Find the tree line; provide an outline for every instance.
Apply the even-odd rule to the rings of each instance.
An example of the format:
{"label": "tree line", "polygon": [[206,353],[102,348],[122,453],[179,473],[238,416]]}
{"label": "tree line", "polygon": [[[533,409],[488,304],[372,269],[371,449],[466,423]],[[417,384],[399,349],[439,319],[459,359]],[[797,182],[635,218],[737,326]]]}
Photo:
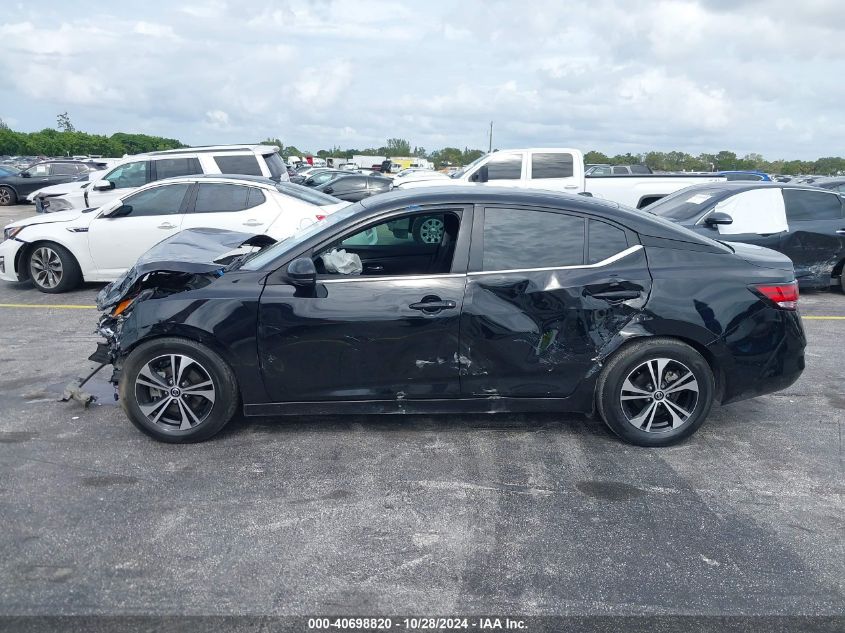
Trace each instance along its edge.
{"label": "tree line", "polygon": [[82,132],[75,129],[69,119],[66,112],[57,117],[58,129],[46,128],[40,131],[30,133],[13,131],[0,119],[0,155],[19,156],[48,156],[99,155],[107,157],[120,157],[124,155],[186,147],[183,143],[175,139],[148,135],[118,132],[109,136]]}
{"label": "tree line", "polygon": [[[0,118],[0,155],[47,156],[97,155],[110,157],[188,147],[177,139],[119,132],[109,136],[76,131],[66,112],[57,116],[57,129],[46,128],[38,132],[29,133],[13,131]],[[740,157],[734,152],[723,150],[714,154],[702,153],[695,156],[681,151],[633,153],[611,155],[594,150],[585,153],[585,163],[620,164],[644,164],[656,171],[701,171],[752,170],[783,174],[845,174],[845,157],[824,157],[811,161],[778,159],[770,161],[755,152]],[[479,149],[447,147],[429,152],[423,147],[412,146],[407,139],[389,138],[383,146],[376,148],[341,148],[336,146],[314,152],[304,151],[292,145],[286,146],[279,138],[269,138],[260,142],[279,146],[282,156],[351,157],[355,154],[385,156],[415,156],[428,159],[438,167],[466,165],[485,154]]]}

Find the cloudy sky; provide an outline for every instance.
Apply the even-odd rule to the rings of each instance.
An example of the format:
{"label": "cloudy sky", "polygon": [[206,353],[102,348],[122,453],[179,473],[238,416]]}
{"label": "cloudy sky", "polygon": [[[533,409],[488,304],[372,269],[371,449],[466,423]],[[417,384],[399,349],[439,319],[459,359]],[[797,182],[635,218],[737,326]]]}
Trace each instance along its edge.
{"label": "cloudy sky", "polygon": [[845,155],[845,37],[845,3],[835,0],[589,1],[331,1],[183,0],[109,3],[58,0],[4,4],[0,21],[0,116],[14,129],[32,131],[55,125],[56,113],[67,111],[78,129],[109,134],[118,130],[175,137],[189,144],[255,141],[269,136],[311,151],[334,146],[359,148],[382,145],[388,137],[400,137],[431,151],[446,145],[486,148],[489,120],[495,120],[495,147],[566,146],[615,152],[658,150],[758,152],[771,159]]}

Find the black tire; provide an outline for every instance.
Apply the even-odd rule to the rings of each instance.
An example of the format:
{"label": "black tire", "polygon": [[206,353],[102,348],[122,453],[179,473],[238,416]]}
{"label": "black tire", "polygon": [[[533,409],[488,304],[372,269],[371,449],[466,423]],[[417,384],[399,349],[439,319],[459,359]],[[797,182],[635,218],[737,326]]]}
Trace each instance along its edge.
{"label": "black tire", "polygon": [[0,206],[9,206],[13,205],[17,203],[17,196],[15,191],[10,187],[4,186],[0,186]]}
{"label": "black tire", "polygon": [[[440,244],[442,237],[444,228],[444,224],[442,216],[424,216],[416,219],[413,224],[411,232],[415,241],[421,244]],[[439,238],[436,231],[429,230],[426,224],[432,222],[439,224]]]}
{"label": "black tire", "polygon": [[28,252],[26,262],[29,277],[37,289],[42,292],[53,294],[66,292],[77,287],[82,282],[82,274],[78,263],[73,255],[63,246],[50,242],[40,242],[33,245]]}
{"label": "black tire", "polygon": [[[599,414],[611,430],[622,439],[634,445],[649,447],[667,446],[680,442],[694,433],[706,419],[711,409],[715,393],[715,379],[707,360],[692,347],[674,339],[657,337],[640,341],[625,347],[610,358],[599,377],[596,390],[596,403]],[[656,387],[651,379],[659,369],[662,375]],[[688,371],[692,375],[682,380]]]}
{"label": "black tire", "polygon": [[[151,340],[140,345],[130,353],[123,365],[119,385],[119,391],[121,406],[133,424],[144,433],[160,441],[170,443],[188,443],[204,441],[214,436],[231,420],[238,408],[239,392],[236,378],[231,368],[216,352],[201,344],[188,339],[170,337]],[[213,387],[212,402],[205,396],[167,393],[165,389],[153,390],[148,388],[150,371],[160,364],[165,367],[173,355],[189,358],[191,362],[186,364],[177,363],[177,375],[182,375],[180,387],[190,392],[190,388],[184,386],[196,377],[202,383],[207,375]],[[153,379],[172,390],[176,385],[166,385],[168,371],[156,372]],[[179,422],[187,420],[192,426],[180,429]],[[184,408],[189,406],[195,417],[191,418]],[[165,398],[171,401],[156,408],[156,402],[164,402]],[[157,421],[147,416],[154,418],[161,412]]]}
{"label": "black tire", "polygon": [[841,271],[839,280],[840,282],[840,289],[844,294],[845,292],[845,269],[844,267],[842,271]]}

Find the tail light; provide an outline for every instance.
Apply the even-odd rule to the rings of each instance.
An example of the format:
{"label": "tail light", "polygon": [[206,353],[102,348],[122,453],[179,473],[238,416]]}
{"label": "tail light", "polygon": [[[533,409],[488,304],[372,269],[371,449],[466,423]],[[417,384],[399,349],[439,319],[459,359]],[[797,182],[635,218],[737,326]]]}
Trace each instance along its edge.
{"label": "tail light", "polygon": [[792,282],[785,284],[763,284],[750,286],[753,291],[774,303],[780,308],[788,310],[796,310],[798,306],[799,292],[797,282]]}
{"label": "tail light", "polygon": [[317,221],[321,221],[325,219],[326,219],[327,216],[324,214],[316,214],[315,216],[317,220]]}

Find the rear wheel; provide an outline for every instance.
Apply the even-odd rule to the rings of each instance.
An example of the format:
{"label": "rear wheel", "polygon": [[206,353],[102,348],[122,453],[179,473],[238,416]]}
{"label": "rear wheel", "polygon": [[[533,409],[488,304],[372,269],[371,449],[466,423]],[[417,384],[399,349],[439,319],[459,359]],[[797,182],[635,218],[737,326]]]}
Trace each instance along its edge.
{"label": "rear wheel", "polygon": [[239,401],[236,377],[227,363],[217,354],[205,346],[194,341],[178,338],[161,338],[142,344],[129,355],[124,364],[119,385],[121,404],[131,422],[145,433],[161,441],[172,443],[198,442],[208,439],[220,431],[234,416]]}
{"label": "rear wheel", "polygon": [[28,270],[30,278],[37,289],[45,293],[60,293],[68,291],[78,286],[82,279],[81,270],[75,258],[66,248],[54,243],[38,243],[30,250],[28,258]]}
{"label": "rear wheel", "polygon": [[0,187],[0,206],[7,206],[14,205],[17,201],[17,197],[15,191],[9,187],[2,186],[4,187]]}
{"label": "rear wheel", "polygon": [[655,338],[630,345],[611,358],[600,376],[597,387],[597,407],[603,419],[613,432],[626,441],[641,446],[668,446],[691,436],[705,420],[712,406],[715,390],[715,380],[708,363],[698,352],[689,346],[673,339]]}

